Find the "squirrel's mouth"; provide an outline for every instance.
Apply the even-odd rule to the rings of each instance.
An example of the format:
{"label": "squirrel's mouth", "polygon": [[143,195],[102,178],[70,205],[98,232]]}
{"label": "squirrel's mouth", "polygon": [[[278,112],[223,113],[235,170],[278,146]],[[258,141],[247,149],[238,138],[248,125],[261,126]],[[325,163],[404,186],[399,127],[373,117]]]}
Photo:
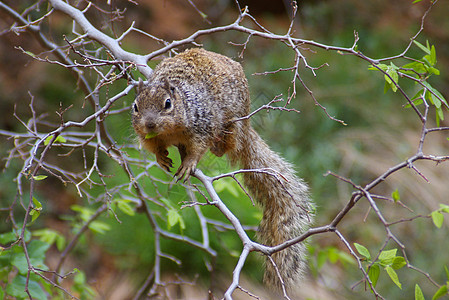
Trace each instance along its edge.
{"label": "squirrel's mouth", "polygon": [[159,134],[157,132],[151,131],[147,133],[146,133],[144,137],[146,139],[150,139],[155,137]]}

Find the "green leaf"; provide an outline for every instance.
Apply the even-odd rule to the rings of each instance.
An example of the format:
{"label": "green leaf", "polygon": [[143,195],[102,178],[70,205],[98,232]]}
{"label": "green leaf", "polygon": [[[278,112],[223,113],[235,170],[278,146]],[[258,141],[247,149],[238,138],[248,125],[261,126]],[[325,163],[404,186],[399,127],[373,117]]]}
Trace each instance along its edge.
{"label": "green leaf", "polygon": [[69,207],[75,212],[79,212],[80,216],[80,217],[83,221],[87,222],[94,213],[95,212],[91,209],[90,208],[79,205],[73,205]]}
{"label": "green leaf", "polygon": [[8,232],[6,233],[0,234],[0,244],[4,244],[3,245],[10,243],[14,241],[18,238],[14,232]]}
{"label": "green leaf", "polygon": [[90,223],[88,227],[94,232],[101,234],[105,234],[106,232],[110,230],[110,226],[107,224],[101,221],[94,221]]}
{"label": "green leaf", "polygon": [[391,267],[396,270],[399,269],[401,269],[403,267],[407,264],[404,257],[398,256],[394,258]]}
{"label": "green leaf", "polygon": [[155,137],[159,134],[155,132],[149,132],[151,133],[147,133],[145,136],[145,139],[150,139]]}
{"label": "green leaf", "polygon": [[413,43],[416,45],[423,51],[427,54],[431,54],[431,50],[425,46],[415,40],[413,40]]}
{"label": "green leaf", "polygon": [[33,299],[43,300],[47,300],[48,299],[45,292],[38,282],[35,281],[30,279],[28,284],[28,288],[31,295]]}
{"label": "green leaf", "polygon": [[428,82],[424,81],[422,83],[426,88],[432,92],[432,96],[433,96],[439,99],[437,100],[445,103],[446,106],[448,106],[448,104],[446,100],[442,94],[437,90],[431,86]]}
{"label": "green leaf", "polygon": [[[423,62],[419,62],[415,61],[404,65],[400,68],[407,69],[412,69],[417,73],[421,73],[421,74],[429,72],[428,71],[428,70],[424,64]],[[416,73],[406,70],[401,70],[401,72],[414,75]]]}
{"label": "green leaf", "polygon": [[440,121],[443,121],[444,119],[444,114],[442,109],[441,107],[436,109],[436,123],[437,127],[440,127]]}
{"label": "green leaf", "polygon": [[[381,252],[378,259],[383,263],[388,264],[390,264],[395,257],[396,257],[397,249],[394,249],[390,250],[385,250]],[[388,261],[392,260],[391,261],[391,262]]]}
{"label": "green leaf", "polygon": [[240,195],[239,188],[236,182],[233,180],[229,178],[223,178],[223,179],[216,181],[214,181],[214,186],[217,192],[218,193],[227,190],[232,196],[237,197]]}
{"label": "green leaf", "polygon": [[411,3],[413,4],[423,1],[421,0],[416,0]]}
{"label": "green leaf", "polygon": [[130,216],[134,216],[135,214],[135,212],[132,206],[129,204],[130,200],[120,199],[121,200],[117,200],[117,206],[121,211]]}
{"label": "green leaf", "polygon": [[362,245],[357,243],[354,243],[354,245],[359,254],[366,258],[368,260],[372,259],[368,249]]}
{"label": "green leaf", "polygon": [[431,48],[429,60],[432,66],[434,66],[436,63],[436,51],[434,45],[432,45]]}
{"label": "green leaf", "polygon": [[24,275],[27,273],[28,269],[28,264],[24,252],[23,254],[23,249],[21,246],[20,248],[22,252],[14,254],[11,260],[11,265],[15,266],[20,274]]}
{"label": "green leaf", "polygon": [[171,210],[168,210],[167,219],[167,224],[169,229],[179,223],[181,230],[184,230],[185,228],[185,224],[183,220],[181,215],[179,214],[177,210],[173,209],[169,209]]}
{"label": "green leaf", "polygon": [[34,206],[30,212],[30,214],[32,217],[31,223],[32,223],[39,217],[42,210],[42,204],[33,196],[32,200],[34,205]]}
{"label": "green leaf", "polygon": [[169,229],[170,229],[174,226],[179,222],[179,214],[176,210],[172,209],[170,209],[167,214],[167,224]]}
{"label": "green leaf", "polygon": [[417,283],[415,286],[415,300],[425,300],[423,293],[421,289]]}
{"label": "green leaf", "polygon": [[345,262],[351,264],[356,264],[356,262],[353,256],[343,251],[338,251],[339,259],[341,262]]}
{"label": "green leaf", "polygon": [[8,295],[19,298],[20,299],[24,299],[28,297],[25,291],[25,288],[26,278],[23,276],[18,275],[12,280],[10,284],[7,285],[6,290],[7,295]]}
{"label": "green leaf", "polygon": [[392,267],[388,266],[385,269],[387,272],[391,280],[401,289],[402,289],[401,283],[399,281],[398,276],[394,269]]}
{"label": "green leaf", "polygon": [[447,294],[448,290],[448,286],[446,285],[444,285],[440,287],[434,295],[433,294],[432,300],[434,300],[438,299]]}
{"label": "green leaf", "polygon": [[36,175],[38,176],[33,176],[33,179],[36,181],[38,181],[46,179],[48,176],[46,175]]}
{"label": "green leaf", "polygon": [[84,272],[78,270],[75,276],[74,277],[74,283],[77,285],[82,285],[86,284],[86,277],[84,273]]}
{"label": "green leaf", "polygon": [[33,195],[32,200],[35,207],[35,209],[40,210],[42,209],[42,205]]}
{"label": "green leaf", "polygon": [[440,71],[437,69],[433,67],[430,67],[429,69],[429,73],[437,75],[440,75]]}
{"label": "green leaf", "polygon": [[375,264],[371,266],[368,272],[368,275],[372,283],[373,287],[376,287],[380,273],[380,268],[378,264]]}
{"label": "green leaf", "polygon": [[328,257],[329,261],[333,264],[336,264],[339,258],[338,254],[338,250],[334,247],[330,247],[327,252]]}
{"label": "green leaf", "polygon": [[50,143],[53,137],[53,135],[48,136],[45,140],[44,143],[45,147],[46,146]]}
{"label": "green leaf", "polygon": [[397,189],[392,193],[392,197],[394,201],[394,202],[398,202],[400,199],[400,195],[398,189]]}
{"label": "green leaf", "polygon": [[444,217],[442,213],[437,210],[431,213],[431,217],[433,222],[437,228],[441,228],[444,220]]}
{"label": "green leaf", "polygon": [[384,64],[377,64],[376,66],[372,65],[367,69],[370,70],[377,70],[382,69],[380,70],[386,71],[388,69],[388,65]]}
{"label": "green leaf", "polygon": [[449,213],[449,205],[444,204],[440,204],[440,209],[442,212]]}
{"label": "green leaf", "polygon": [[174,209],[172,204],[168,199],[161,197],[160,200],[162,202],[169,208],[172,209]]}
{"label": "green leaf", "polygon": [[29,257],[38,260],[44,261],[46,252],[49,248],[50,246],[51,245],[43,241],[38,240],[34,240],[29,243],[29,244],[27,248]]}
{"label": "green leaf", "polygon": [[[55,140],[54,143],[58,142],[61,143],[65,143],[66,141],[67,140],[63,137],[59,135],[58,135]],[[44,144],[46,146],[50,143],[53,138],[54,135],[51,135],[49,136],[45,139]]]}
{"label": "green leaf", "polygon": [[320,251],[317,256],[317,265],[318,269],[321,269],[323,265],[324,265],[327,260],[327,252],[325,251]]}
{"label": "green leaf", "polygon": [[65,243],[65,238],[63,235],[56,231],[51,229],[46,228],[44,229],[36,230],[32,233],[34,237],[35,236],[40,238],[38,239],[50,245],[51,245],[56,242],[56,245],[59,251],[62,251],[64,247]]}

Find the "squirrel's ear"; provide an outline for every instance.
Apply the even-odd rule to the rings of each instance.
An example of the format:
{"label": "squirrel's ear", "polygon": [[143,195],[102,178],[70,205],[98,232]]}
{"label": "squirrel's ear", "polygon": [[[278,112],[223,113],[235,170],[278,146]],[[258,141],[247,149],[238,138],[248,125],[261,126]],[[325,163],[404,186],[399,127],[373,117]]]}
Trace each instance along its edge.
{"label": "squirrel's ear", "polygon": [[166,78],[165,77],[164,83],[164,87],[170,94],[174,94],[175,90],[176,90],[176,86]]}
{"label": "squirrel's ear", "polygon": [[139,81],[137,87],[137,95],[141,93],[145,86],[145,84],[141,77],[139,77]]}

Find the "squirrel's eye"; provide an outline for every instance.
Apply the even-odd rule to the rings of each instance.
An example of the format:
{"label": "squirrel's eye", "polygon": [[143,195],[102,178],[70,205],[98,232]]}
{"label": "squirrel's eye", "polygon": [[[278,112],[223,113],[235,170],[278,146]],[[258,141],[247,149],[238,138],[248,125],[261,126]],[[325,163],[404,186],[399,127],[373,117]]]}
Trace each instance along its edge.
{"label": "squirrel's eye", "polygon": [[138,113],[138,108],[136,103],[133,104],[133,109],[135,113]]}
{"label": "squirrel's eye", "polygon": [[165,105],[165,109],[167,109],[171,108],[172,102],[171,104],[171,100],[169,97],[167,100],[166,98]]}

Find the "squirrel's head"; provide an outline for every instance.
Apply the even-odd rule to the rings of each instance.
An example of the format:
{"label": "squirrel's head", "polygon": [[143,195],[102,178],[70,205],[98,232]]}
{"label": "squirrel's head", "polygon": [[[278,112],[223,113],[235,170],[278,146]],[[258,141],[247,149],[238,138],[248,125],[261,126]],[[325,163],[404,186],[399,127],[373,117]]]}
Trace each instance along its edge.
{"label": "squirrel's head", "polygon": [[141,139],[149,139],[161,134],[171,134],[184,129],[185,122],[183,119],[184,112],[182,108],[180,95],[174,85],[165,80],[164,82],[153,81],[149,85],[144,86],[142,81],[139,81],[138,94],[132,106],[132,122],[134,129]]}

